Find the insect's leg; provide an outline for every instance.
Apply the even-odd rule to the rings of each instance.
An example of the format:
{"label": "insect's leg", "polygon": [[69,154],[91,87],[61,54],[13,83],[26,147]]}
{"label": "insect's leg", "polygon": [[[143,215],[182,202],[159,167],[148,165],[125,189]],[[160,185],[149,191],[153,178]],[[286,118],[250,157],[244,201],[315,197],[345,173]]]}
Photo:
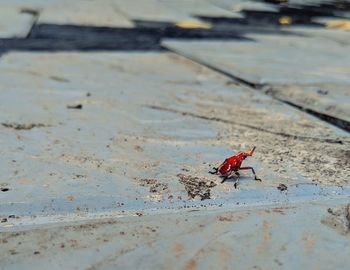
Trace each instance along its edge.
{"label": "insect's leg", "polygon": [[211,169],[215,171],[209,171],[209,173],[213,174],[217,174],[218,172],[218,168],[213,167],[213,168]]}
{"label": "insect's leg", "polygon": [[263,181],[261,179],[257,177],[255,171],[253,167],[242,167],[238,170],[252,170],[253,175],[254,173],[255,180],[259,181]]}
{"label": "insect's leg", "polygon": [[230,176],[226,176],[222,178],[224,179],[220,182],[223,183],[229,178],[229,177]]}
{"label": "insect's leg", "polygon": [[237,175],[238,172],[234,171],[231,171],[228,175],[224,176],[224,177],[221,183],[225,182],[225,181],[233,176],[233,172],[234,173],[239,177],[239,174]]}
{"label": "insect's leg", "polygon": [[234,172],[237,177],[237,179],[235,181],[234,186],[236,190],[239,182],[239,179],[240,175],[238,171],[234,171]]}

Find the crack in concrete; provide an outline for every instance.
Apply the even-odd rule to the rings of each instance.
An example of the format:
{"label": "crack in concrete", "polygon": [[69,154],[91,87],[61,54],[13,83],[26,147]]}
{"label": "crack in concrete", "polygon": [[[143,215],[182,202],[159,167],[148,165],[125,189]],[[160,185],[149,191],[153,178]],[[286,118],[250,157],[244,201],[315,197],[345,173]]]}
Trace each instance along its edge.
{"label": "crack in concrete", "polygon": [[[208,68],[225,76],[229,78],[235,82],[248,87],[254,90],[262,91],[267,95],[274,99],[314,116],[323,121],[336,127],[346,131],[350,133],[350,122],[330,115],[317,112],[309,108],[295,104],[289,101],[284,100],[276,97],[270,93],[271,86],[269,84],[265,84],[255,83],[245,79],[241,78],[223,70],[205,62],[195,57],[184,54],[180,51],[175,50],[171,48],[167,48],[171,51],[188,59]],[[341,141],[336,143],[342,143]]]}
{"label": "crack in concrete", "polygon": [[155,105],[143,105],[146,107],[151,109],[170,112],[178,114],[185,116],[188,116],[205,120],[223,123],[228,124],[236,125],[256,130],[262,132],[293,139],[297,140],[306,141],[315,141],[323,143],[338,144],[349,143],[348,141],[340,140],[341,139],[321,138],[311,137],[280,132],[269,130],[251,125],[234,121],[221,118],[217,117],[210,117],[193,113],[191,112],[182,111],[170,108],[163,107]]}
{"label": "crack in concrete", "polygon": [[303,111],[331,124],[345,131],[350,132],[350,122],[343,119],[337,118],[339,117],[330,116],[329,114],[325,114],[303,106],[296,104],[293,102],[275,97],[271,94],[267,93],[267,94],[280,101],[291,106]]}

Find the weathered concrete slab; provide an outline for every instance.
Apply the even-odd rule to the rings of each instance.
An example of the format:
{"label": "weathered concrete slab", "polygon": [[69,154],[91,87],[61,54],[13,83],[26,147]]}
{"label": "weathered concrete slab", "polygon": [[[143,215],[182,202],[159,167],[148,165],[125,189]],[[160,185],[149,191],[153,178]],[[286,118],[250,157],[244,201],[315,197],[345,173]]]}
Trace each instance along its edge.
{"label": "weathered concrete slab", "polygon": [[[291,188],[297,184],[314,182],[324,184],[347,184],[349,180],[348,159],[344,159],[348,154],[349,137],[344,133],[266,96],[230,83],[227,79],[199,65],[173,54],[141,53],[36,53],[14,53],[3,56],[0,63],[1,97],[0,131],[1,157],[1,187],[8,190],[1,192],[1,213],[5,215],[15,214],[20,216],[110,211],[124,211],[135,212],[153,208],[181,208],[189,204],[198,206],[204,203],[198,199],[212,198],[205,201],[204,205],[255,201],[256,204],[285,198],[276,187],[283,182]],[[239,190],[235,190],[231,180],[222,185],[219,178],[206,173],[212,166],[219,164],[226,156],[248,149],[254,145],[258,146],[256,156],[247,163],[255,167],[263,183],[253,181],[249,173],[243,175]],[[295,200],[306,192],[301,184],[290,200]],[[188,196],[188,188],[198,194],[193,202]],[[67,109],[80,103],[82,109]],[[199,182],[207,183],[204,189],[199,186]],[[324,191],[311,192],[319,195]]]}
{"label": "weathered concrete slab", "polygon": [[332,117],[345,120],[350,123],[350,85],[324,84],[314,84],[312,85],[276,85],[267,90],[267,93],[277,98],[312,110],[316,112],[323,113]]}
{"label": "weathered concrete slab", "polygon": [[[339,44],[339,46],[344,47],[350,46],[350,32],[340,29],[315,28],[309,27],[298,27],[292,26],[287,28],[294,32],[298,34],[305,35],[310,38],[315,38],[315,40],[320,40],[320,42],[323,42],[323,40],[330,40]],[[338,51],[341,52],[341,50]]]}
{"label": "weathered concrete slab", "polygon": [[266,3],[256,1],[234,0],[210,0],[210,2],[216,5],[236,13],[238,13],[244,10],[265,11],[278,11],[278,7],[274,5]]}
{"label": "weathered concrete slab", "polygon": [[0,38],[11,38],[26,37],[28,34],[35,20],[35,15],[23,12],[20,8],[8,6],[2,6],[0,10]]}
{"label": "weathered concrete slab", "polygon": [[184,0],[176,1],[165,1],[153,0],[140,3],[139,1],[135,0],[130,1],[114,0],[116,8],[133,20],[140,21],[163,22],[169,22],[177,24],[182,27],[187,28],[198,28],[209,27],[196,16],[200,16],[234,18],[241,18],[242,15],[234,12],[228,11],[207,1],[192,0],[188,1]]}
{"label": "weathered concrete slab", "polygon": [[167,213],[145,213],[141,216],[114,216],[77,222],[67,224],[63,222],[50,225],[27,226],[1,234],[0,259],[2,266],[6,269],[44,269],[49,266],[53,269],[167,269],[222,269],[236,267],[240,269],[321,269],[347,269],[349,262],[348,250],[349,234],[346,218],[348,199],[335,201],[329,200],[307,204],[286,204],[254,208],[234,206],[197,211],[191,210],[172,211]]}
{"label": "weathered concrete slab", "polygon": [[236,12],[230,11],[213,4],[209,1],[193,0],[181,0],[179,1],[170,1],[166,2],[166,5],[172,9],[178,10],[182,12],[190,14],[196,16],[218,17],[229,18],[238,18],[242,17],[241,15]]}
{"label": "weathered concrete slab", "polygon": [[184,54],[221,69],[245,80],[256,83],[279,84],[296,84],[327,83],[350,84],[350,68],[348,64],[350,61],[350,56],[346,53],[347,49],[332,40],[324,40],[320,42],[313,38],[300,36],[263,35],[253,34],[247,36],[256,40],[254,41],[242,41],[237,42],[233,41],[212,41],[208,42],[194,41],[187,42],[179,41],[166,41],[164,44],[168,47]]}
{"label": "weathered concrete slab", "polygon": [[68,1],[56,1],[53,3],[44,7],[40,14],[38,23],[77,25],[102,26],[115,27],[124,27],[128,28],[133,27],[133,23],[115,8],[112,0],[86,1],[81,0],[75,1]]}
{"label": "weathered concrete slab", "polygon": [[115,7],[132,20],[158,21],[159,22],[172,22],[187,21],[200,22],[193,17],[187,12],[185,12],[170,8],[165,1],[153,0],[143,1],[141,5],[139,0],[132,0],[128,1],[118,0],[113,0]]}
{"label": "weathered concrete slab", "polygon": [[[0,255],[0,269],[180,269],[252,268],[262,269],[346,269],[349,264],[347,245],[349,239],[350,139],[348,134],[304,113],[175,54],[159,52],[145,53],[27,53],[5,53],[0,60]],[[328,32],[319,32],[302,38],[317,43],[303,43],[302,39],[257,36],[261,43],[276,51],[255,51],[249,42],[237,42],[242,47],[233,49],[232,67],[227,64],[227,48],[220,43],[181,43],[191,50],[197,50],[199,61],[218,59],[207,63],[236,77],[236,69],[253,76],[253,83],[267,82],[273,86],[268,89],[275,97],[334,112],[338,115],[348,115],[348,82],[345,51],[339,58],[339,52],[348,46],[346,36],[335,34],[330,42]],[[36,0],[26,4],[33,8],[36,4],[41,14],[53,23],[86,24],[120,27],[133,27],[128,20],[124,26],[115,14],[122,14],[118,7],[118,1],[113,1],[115,10],[109,9],[111,2],[78,2],[63,7],[61,2]],[[225,16],[219,9],[197,2],[142,1],[127,3],[123,1],[122,5],[135,18],[175,22],[196,21],[192,15]],[[246,159],[245,164],[253,166],[264,182],[255,182],[249,172],[243,172],[238,188],[234,189],[234,178],[221,185],[220,178],[207,173],[212,166],[217,166],[227,156],[249,149],[254,145],[258,147],[253,158]],[[289,63],[285,58],[290,50],[299,57]],[[329,70],[317,67],[331,57]],[[69,28],[61,37],[69,37],[74,29]],[[86,38],[98,28],[82,33]],[[287,186],[283,192],[277,188],[281,183]],[[47,37],[48,32],[42,30],[36,33]],[[53,7],[57,7],[57,14],[53,14]],[[321,60],[314,63],[316,55]],[[311,58],[305,60],[307,52]]]}
{"label": "weathered concrete slab", "polygon": [[[268,91],[281,99],[288,97],[287,101],[294,103],[300,106],[343,119],[348,121],[350,98],[347,90],[350,84],[350,68],[349,64],[350,58],[346,52],[350,45],[342,43],[342,39],[326,39],[324,35],[311,34],[308,36],[248,35],[256,41],[225,42],[169,41],[164,42],[165,46],[175,51],[239,78],[252,84],[267,84],[273,87],[273,91]],[[327,89],[330,95],[321,95],[318,90]],[[297,33],[308,33],[301,30]],[[303,90],[294,92],[298,88]]]}

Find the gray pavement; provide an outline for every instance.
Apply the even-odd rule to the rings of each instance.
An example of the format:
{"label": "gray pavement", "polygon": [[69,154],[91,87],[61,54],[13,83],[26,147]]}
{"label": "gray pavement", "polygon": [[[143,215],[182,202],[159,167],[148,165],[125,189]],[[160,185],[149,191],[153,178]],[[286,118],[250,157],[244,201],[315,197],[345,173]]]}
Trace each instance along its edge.
{"label": "gray pavement", "polygon": [[[348,269],[350,171],[349,98],[348,31],[341,29],[328,29],[324,26],[307,25],[275,25],[281,6],[250,1],[228,1],[222,0],[200,1],[123,1],[115,0],[93,1],[16,1],[5,7],[16,14],[9,19],[1,16],[0,63],[0,269],[7,269],[240,269]],[[256,181],[249,170],[242,173],[236,190],[233,178],[222,184],[220,177],[207,173],[213,166],[217,166],[228,156],[249,150],[254,146],[258,147],[253,156],[244,161],[245,166],[253,166],[262,182]],[[158,44],[144,46],[135,36],[139,34]],[[246,40],[232,39],[231,26]],[[259,17],[249,17],[245,10],[256,11]],[[288,14],[296,24],[300,15]],[[295,0],[290,6],[302,5]]]}
{"label": "gray pavement", "polygon": [[209,66],[243,80],[251,84],[266,85],[265,91],[275,97],[302,107],[350,122],[349,106],[350,102],[349,80],[350,68],[350,59],[346,52],[350,46],[336,39],[329,39],[336,35],[350,38],[348,33],[332,33],[327,40],[322,36],[306,32],[299,28],[297,33],[306,35],[300,36],[290,35],[286,36],[274,35],[248,35],[254,40],[237,42],[227,41],[210,41],[206,42],[200,41],[179,41],[169,40],[162,43],[168,48]]}

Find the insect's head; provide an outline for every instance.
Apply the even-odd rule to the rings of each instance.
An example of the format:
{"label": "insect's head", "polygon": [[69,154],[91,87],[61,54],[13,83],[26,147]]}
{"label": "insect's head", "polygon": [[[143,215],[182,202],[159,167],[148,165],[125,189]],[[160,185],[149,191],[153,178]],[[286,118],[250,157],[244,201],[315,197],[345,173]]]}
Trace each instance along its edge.
{"label": "insect's head", "polygon": [[246,159],[247,155],[248,157],[247,153],[240,153],[237,155],[238,159],[242,160]]}
{"label": "insect's head", "polygon": [[255,146],[254,146],[251,151],[244,153],[241,154],[243,159],[244,159],[248,156],[252,156],[256,148]]}

